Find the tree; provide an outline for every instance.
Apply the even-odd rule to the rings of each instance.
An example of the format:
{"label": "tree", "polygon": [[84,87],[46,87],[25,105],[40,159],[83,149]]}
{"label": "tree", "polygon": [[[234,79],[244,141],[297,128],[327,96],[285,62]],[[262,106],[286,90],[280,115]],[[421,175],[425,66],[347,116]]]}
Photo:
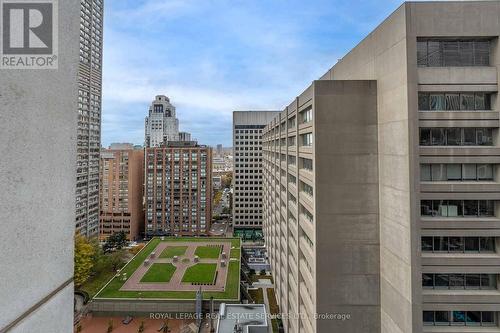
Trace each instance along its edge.
{"label": "tree", "polygon": [[219,204],[222,198],[222,193],[221,191],[217,191],[214,196],[214,204],[217,205]]}
{"label": "tree", "polygon": [[126,235],[124,231],[120,231],[108,237],[103,247],[104,252],[108,252],[112,249],[117,249],[119,250],[126,246],[128,242]]}
{"label": "tree", "polygon": [[111,333],[113,330],[113,320],[110,319],[108,322],[108,324],[107,333]]}
{"label": "tree", "polygon": [[138,329],[138,333],[143,333],[145,329],[144,321],[141,321],[141,323]]}
{"label": "tree", "polygon": [[78,234],[75,236],[74,267],[74,277],[75,285],[78,287],[87,281],[91,273],[95,263],[94,261],[95,249],[89,240],[83,236]]}
{"label": "tree", "polygon": [[109,267],[114,271],[118,270],[117,269],[122,267],[124,263],[124,259],[126,254],[124,250],[118,250],[120,251],[116,251],[109,255],[107,259]]}
{"label": "tree", "polygon": [[223,175],[222,174],[221,180],[223,187],[227,188],[231,188],[230,187],[232,183],[232,173],[227,173]]}
{"label": "tree", "polygon": [[163,322],[161,333],[168,333],[170,331],[168,327],[168,321],[164,321],[166,322]]}

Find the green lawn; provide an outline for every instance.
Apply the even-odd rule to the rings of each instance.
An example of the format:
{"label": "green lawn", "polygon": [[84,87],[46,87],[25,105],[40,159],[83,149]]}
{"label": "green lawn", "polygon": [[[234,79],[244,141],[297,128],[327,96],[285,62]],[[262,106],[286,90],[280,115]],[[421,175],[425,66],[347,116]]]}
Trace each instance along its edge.
{"label": "green lawn", "polygon": [[195,256],[196,254],[199,258],[216,259],[218,258],[221,252],[221,247],[217,246],[198,246],[195,251]]}
{"label": "green lawn", "polygon": [[[197,293],[193,291],[121,291],[120,289],[125,282],[120,279],[115,277],[108,283],[106,287],[97,294],[94,298],[133,298],[170,299],[195,299]],[[202,297],[206,300],[213,296],[217,300],[239,300],[240,268],[240,260],[233,260],[228,262],[228,275],[224,292],[204,292]],[[136,270],[156,247],[161,242],[160,238],[154,237],[121,271],[121,273],[126,273],[128,277]],[[231,252],[231,257],[237,257],[240,250],[241,242],[239,238],[187,238],[179,237],[177,238],[165,238],[164,242],[172,243],[189,241],[192,242],[231,242],[232,249]]]}
{"label": "green lawn", "polygon": [[230,258],[234,258],[240,260],[241,258],[241,251],[238,249],[233,249],[230,254]]}
{"label": "green lawn", "polygon": [[[271,315],[275,315],[279,314],[279,306],[278,306],[274,290],[275,289],[269,288],[267,290],[267,295],[269,303],[270,311]],[[273,329],[273,333],[278,333],[279,329],[279,326],[278,319],[275,318],[271,320],[272,327]]]}
{"label": "green lawn", "polygon": [[248,292],[253,299],[253,300],[255,303],[256,304],[264,304],[264,300],[263,291],[260,287],[259,289],[252,289],[248,290]]}
{"label": "green lawn", "polygon": [[117,273],[114,271],[104,271],[102,272],[101,272],[97,275],[92,277],[81,286],[78,289],[82,290],[88,293],[90,298],[93,298],[98,291]]}
{"label": "green lawn", "polygon": [[205,263],[199,263],[186,269],[186,271],[182,279],[182,282],[199,283],[213,283],[217,266],[217,264]]}
{"label": "green lawn", "polygon": [[146,273],[142,278],[140,282],[169,282],[175,271],[177,268],[170,263],[155,263],[150,267]]}
{"label": "green lawn", "polygon": [[186,246],[167,246],[162,252],[159,257],[162,258],[172,258],[175,256],[180,256],[184,255],[188,247]]}

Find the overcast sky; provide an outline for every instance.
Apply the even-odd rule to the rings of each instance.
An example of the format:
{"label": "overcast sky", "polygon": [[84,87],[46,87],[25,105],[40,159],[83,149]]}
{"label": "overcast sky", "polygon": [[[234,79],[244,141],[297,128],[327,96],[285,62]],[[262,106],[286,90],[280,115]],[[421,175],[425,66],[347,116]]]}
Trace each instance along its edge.
{"label": "overcast sky", "polygon": [[316,79],[333,65],[400,5],[401,1],[383,0],[350,0],[343,1],[324,0],[106,0],[105,5],[105,27],[102,143],[104,147],[114,142],[144,143],[144,118],[155,95],[166,94],[176,107],[181,130],[190,132],[201,144],[232,146],[231,126],[233,110],[249,110],[282,109]]}

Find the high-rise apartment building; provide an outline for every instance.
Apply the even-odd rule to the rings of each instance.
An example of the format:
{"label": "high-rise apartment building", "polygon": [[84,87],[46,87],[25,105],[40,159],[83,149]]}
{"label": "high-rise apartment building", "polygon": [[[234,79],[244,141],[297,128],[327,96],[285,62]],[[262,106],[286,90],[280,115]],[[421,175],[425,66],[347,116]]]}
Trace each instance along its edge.
{"label": "high-rise apartment building", "polygon": [[205,146],[201,146],[194,142],[169,142],[161,147],[148,147],[145,151],[145,200],[146,204],[145,221],[145,232],[147,236],[158,235],[202,235],[208,232],[211,224],[212,186],[212,148]]}
{"label": "high-rise apartment building", "polygon": [[144,149],[106,149],[101,151],[100,172],[100,217],[99,238],[103,240],[115,233],[123,231],[129,240],[137,240],[141,235],[144,225],[143,195],[144,165]]}
{"label": "high-rise apartment building", "polygon": [[78,96],[78,121],[77,144],[76,215],[76,231],[88,237],[98,236],[99,218],[99,161],[101,130],[102,67],[103,25],[103,0],[81,0],[80,34],[80,62],[78,72],[79,87]]}
{"label": "high-rise apartment building", "polygon": [[281,312],[309,316],[289,316],[284,322],[287,332],[494,332],[499,330],[500,223],[499,136],[499,110],[498,87],[500,60],[499,38],[500,28],[500,1],[469,1],[465,2],[406,2],[323,76],[309,87],[266,127],[264,134],[264,232]]}
{"label": "high-rise apartment building", "polygon": [[172,105],[169,98],[163,95],[157,95],[149,108],[149,114],[145,119],[145,147],[160,147],[163,143],[167,143],[169,141],[179,141],[179,122],[176,116],[176,111],[175,106]]}
{"label": "high-rise apartment building", "polygon": [[235,111],[233,114],[233,147],[234,153],[233,166],[233,183],[234,187],[233,200],[233,226],[236,228],[262,228],[262,147],[261,140],[263,128],[280,112],[276,111]]}

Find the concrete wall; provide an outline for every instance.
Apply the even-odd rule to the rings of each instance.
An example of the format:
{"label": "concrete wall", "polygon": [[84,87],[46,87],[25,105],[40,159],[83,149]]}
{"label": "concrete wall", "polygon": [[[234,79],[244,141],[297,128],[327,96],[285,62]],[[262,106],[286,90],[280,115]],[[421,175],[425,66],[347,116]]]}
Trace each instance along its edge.
{"label": "concrete wall", "polygon": [[[414,189],[412,203],[414,224],[422,231],[414,236],[426,235],[445,236],[451,235],[476,236],[497,236],[500,229],[498,220],[490,225],[496,229],[486,229],[478,224],[467,226],[467,222],[461,219],[439,223],[433,219],[425,223],[418,212],[420,199],[434,198],[487,199],[498,200],[499,196],[498,182],[469,187],[463,183],[456,186],[420,183],[419,163],[498,163],[498,137],[494,147],[472,147],[468,149],[446,148],[439,151],[430,147],[418,148],[418,127],[462,127],[481,126],[498,128],[496,121],[484,121],[479,113],[464,115],[459,112],[449,112],[449,120],[433,117],[418,121],[418,91],[432,91],[438,89],[442,91],[480,91],[497,92],[500,58],[498,50],[498,38],[500,31],[500,1],[466,1],[468,2],[410,3],[406,5],[407,18],[408,74],[408,102],[410,122],[410,147],[413,151],[409,165],[414,166],[410,180]],[[416,43],[417,37],[492,37],[490,67],[457,67],[435,68],[416,67]],[[479,292],[468,291],[455,295],[448,293],[441,295],[436,291],[430,292],[414,286],[414,294],[421,294],[421,310],[454,310],[458,308],[466,310],[498,311],[498,300],[495,294],[483,295]],[[493,256],[475,254],[467,258],[422,254],[417,246],[414,250],[420,260],[421,270],[427,272],[490,272],[499,273],[498,254]],[[492,101],[492,109],[495,119],[498,112],[498,97]],[[414,279],[420,278],[419,271],[415,269]]]}
{"label": "concrete wall", "polygon": [[[196,313],[196,304],[195,300],[161,300],[139,299],[126,299],[122,300],[118,299],[94,299],[91,304],[92,311],[95,316],[121,316],[132,315],[146,318],[150,318],[155,315],[190,313]],[[208,312],[210,309],[210,301],[204,300],[202,306],[203,311]],[[214,300],[214,310],[218,310],[221,303],[231,304],[231,302]]]}
{"label": "concrete wall", "polygon": [[2,232],[0,238],[0,331],[16,323],[11,332],[71,332],[73,321],[73,241],[75,213],[76,147],[77,119],[77,73],[79,57],[79,33],[80,1],[74,0],[59,1],[59,70],[0,70],[0,182],[2,189],[0,193],[0,220],[2,224]]}
{"label": "concrete wall", "polygon": [[382,332],[412,332],[413,320],[421,321],[421,312],[413,309],[415,305],[420,303],[413,293],[414,275],[413,269],[419,268],[415,250],[418,246],[417,238],[418,230],[417,225],[412,220],[411,200],[412,186],[410,182],[410,164],[411,156],[409,127],[411,122],[408,112],[408,91],[406,23],[405,4],[390,16],[367,37],[328,72],[322,79],[341,80],[377,80],[378,99],[377,104],[378,114],[379,192],[380,232],[381,306]]}
{"label": "concrete wall", "polygon": [[375,81],[316,81],[313,86],[314,98],[315,192],[316,202],[315,231],[317,283],[316,288],[316,309],[318,313],[329,313],[348,314],[352,317],[348,320],[317,320],[317,332],[381,332],[380,322],[379,226],[377,120],[377,90]]}

